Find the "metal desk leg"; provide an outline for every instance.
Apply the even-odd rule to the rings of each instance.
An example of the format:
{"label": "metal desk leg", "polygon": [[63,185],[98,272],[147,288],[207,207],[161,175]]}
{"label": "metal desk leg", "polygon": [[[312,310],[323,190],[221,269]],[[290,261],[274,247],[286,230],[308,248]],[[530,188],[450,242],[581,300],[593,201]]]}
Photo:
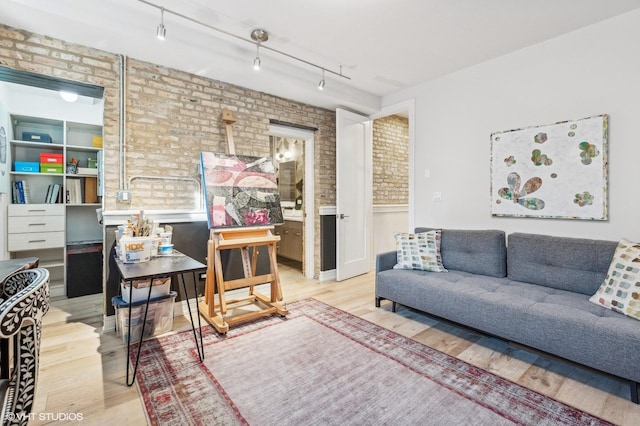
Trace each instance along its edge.
{"label": "metal desk leg", "polygon": [[127,386],[131,386],[134,384],[141,351],[142,344],[144,337],[144,332],[148,311],[151,292],[153,284],[153,277],[151,281],[145,307],[145,311],[143,319],[135,363],[134,366],[132,379],[129,382],[129,373],[130,369],[129,366],[130,362],[129,357],[130,353],[131,331],[132,330],[131,321],[132,291],[133,285],[130,281],[129,300],[129,309],[128,322],[129,328],[127,336],[127,365],[126,380]]}
{"label": "metal desk leg", "polygon": [[2,338],[0,341],[0,378],[5,379],[9,379],[9,359],[10,355],[9,350],[10,345],[9,344],[9,338]]}
{"label": "metal desk leg", "polygon": [[[187,291],[186,285],[183,274],[179,274],[179,280],[181,281],[186,300],[189,313],[190,319],[192,325],[192,329],[197,350],[200,361],[204,361],[204,352],[202,334],[201,323],[201,319],[198,311],[196,307],[196,314],[198,321],[198,334],[196,331],[194,321]],[[194,297],[196,300],[196,305],[197,307],[197,287],[196,274],[193,270],[194,290]],[[198,338],[197,333],[199,336],[200,341],[198,344]]]}

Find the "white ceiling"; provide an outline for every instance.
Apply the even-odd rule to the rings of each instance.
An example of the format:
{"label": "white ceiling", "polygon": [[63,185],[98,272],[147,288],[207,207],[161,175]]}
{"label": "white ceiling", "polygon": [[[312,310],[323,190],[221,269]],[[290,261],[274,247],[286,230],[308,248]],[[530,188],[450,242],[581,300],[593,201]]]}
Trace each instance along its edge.
{"label": "white ceiling", "polygon": [[264,92],[328,108],[340,106],[371,113],[378,110],[383,96],[575,30],[640,7],[640,0],[290,0],[148,0],[152,3],[249,40],[252,29],[263,28],[271,35],[265,45],[334,71],[342,70],[350,80],[326,73],[326,88],[321,93],[316,87],[322,75],[319,69],[262,49],[262,68],[258,73],[251,68],[257,50],[254,45],[165,12],[166,41],[155,39],[156,28],[160,21],[160,10],[137,0],[0,0],[0,22],[7,25],[204,76]]}

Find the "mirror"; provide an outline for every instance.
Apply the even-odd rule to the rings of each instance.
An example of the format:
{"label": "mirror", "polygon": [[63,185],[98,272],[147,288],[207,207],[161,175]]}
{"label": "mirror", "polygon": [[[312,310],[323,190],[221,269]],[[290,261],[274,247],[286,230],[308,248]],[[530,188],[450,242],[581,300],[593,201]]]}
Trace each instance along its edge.
{"label": "mirror", "polygon": [[296,161],[290,161],[286,162],[279,163],[279,179],[278,184],[281,201],[295,201],[296,197],[296,190],[295,186],[296,182]]}
{"label": "mirror", "polygon": [[280,197],[283,208],[301,210],[302,206],[303,183],[304,177],[304,141],[288,137],[270,136],[274,163],[277,170],[278,182]]}

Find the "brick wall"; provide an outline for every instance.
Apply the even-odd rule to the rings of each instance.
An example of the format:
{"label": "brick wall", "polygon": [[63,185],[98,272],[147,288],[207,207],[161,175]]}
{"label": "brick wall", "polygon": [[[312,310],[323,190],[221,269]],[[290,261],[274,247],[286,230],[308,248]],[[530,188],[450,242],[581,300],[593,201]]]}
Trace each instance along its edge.
{"label": "brick wall", "polygon": [[[115,179],[116,188],[118,183],[118,169],[112,165],[117,164],[117,155],[119,135],[119,56],[114,54],[66,42],[56,39],[8,27],[0,24],[0,66],[101,86],[105,88],[104,95],[104,135],[103,144],[105,159],[109,161],[110,167],[105,167],[106,177],[111,180]],[[111,192],[106,192],[107,198],[116,198],[112,188]]]}
{"label": "brick wall", "polygon": [[[196,168],[200,151],[226,151],[225,126],[221,119],[222,109],[227,108],[234,113],[233,135],[237,154],[270,156],[268,129],[270,119],[318,128],[315,134],[315,158],[308,165],[315,165],[315,206],[335,205],[335,112],[183,72],[128,58],[125,93],[126,105],[125,155],[126,181],[131,181],[131,204],[121,204],[116,201],[119,187],[119,103],[120,59],[118,55],[0,25],[0,65],[105,87],[104,136],[105,210],[132,209],[193,209],[199,207]],[[314,219],[316,254],[314,271],[319,272],[319,218],[317,212],[307,212]]]}
{"label": "brick wall", "polygon": [[408,184],[409,180],[408,171],[409,162],[408,153],[408,119],[395,115],[374,120],[373,127],[373,204],[408,204]]}

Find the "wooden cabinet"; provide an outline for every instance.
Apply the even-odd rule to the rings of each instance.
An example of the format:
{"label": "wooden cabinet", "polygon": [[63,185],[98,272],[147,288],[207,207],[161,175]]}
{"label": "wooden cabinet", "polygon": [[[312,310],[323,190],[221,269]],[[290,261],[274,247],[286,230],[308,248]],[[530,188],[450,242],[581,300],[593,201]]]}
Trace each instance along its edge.
{"label": "wooden cabinet", "polygon": [[302,262],[303,260],[303,223],[298,221],[285,221],[283,225],[275,227],[275,231],[276,235],[280,235],[281,239],[278,245],[277,254],[280,256],[297,261]]}

